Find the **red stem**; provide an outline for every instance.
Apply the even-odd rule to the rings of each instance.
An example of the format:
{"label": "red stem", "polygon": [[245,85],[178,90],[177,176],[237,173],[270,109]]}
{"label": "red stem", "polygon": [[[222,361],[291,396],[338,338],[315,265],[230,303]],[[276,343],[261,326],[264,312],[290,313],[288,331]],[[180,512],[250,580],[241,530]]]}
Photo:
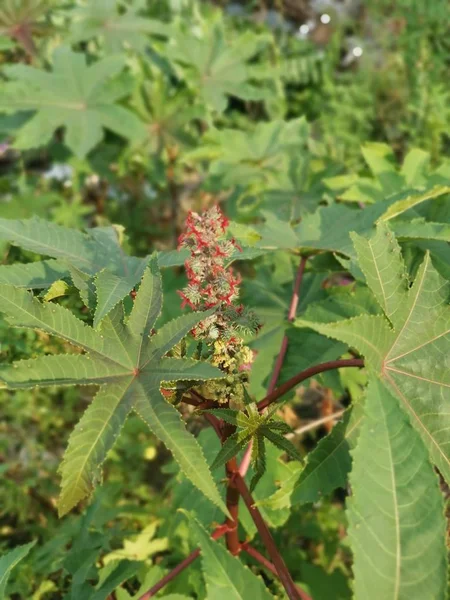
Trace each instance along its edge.
{"label": "red stem", "polygon": [[[292,322],[295,318],[300,295],[301,286],[308,257],[304,255],[301,259],[294,284],[291,300],[288,312],[288,322]],[[288,339],[286,335],[284,335],[279,353],[275,365],[274,369],[268,388],[268,394],[272,393],[275,389],[288,347]]]}
{"label": "red stem", "polygon": [[[271,573],[278,577],[277,571],[274,565],[257,550],[248,543],[246,542],[241,544],[241,549],[248,554],[258,562]],[[302,600],[312,600],[312,598],[305,592],[296,586],[298,592]]]}
{"label": "red stem", "polygon": [[212,426],[214,429],[219,438],[223,437],[222,436],[221,422],[216,416],[209,413],[204,413],[205,417]]}
{"label": "red stem", "polygon": [[309,378],[322,372],[339,368],[350,367],[364,367],[364,359],[355,358],[353,359],[343,359],[326,362],[311,367],[299,373],[274,390],[273,392],[269,394],[262,400],[257,405],[260,412],[300,383]]}
{"label": "red stem", "polygon": [[233,473],[238,469],[236,458],[234,458],[226,463],[226,469],[228,480],[226,495],[226,506],[232,518],[231,519],[227,518],[226,523],[228,530],[226,534],[226,544],[228,549],[232,555],[237,555],[240,551],[240,545],[238,531],[239,522],[238,518],[239,512],[239,502],[240,494],[234,483]]}
{"label": "red stem", "polygon": [[278,550],[271,534],[259,510],[256,506],[253,498],[242,476],[241,476],[237,470],[234,474],[233,481],[236,487],[243,499],[255,524],[277,572],[279,578],[290,600],[302,600],[302,599],[281,555]]}
{"label": "red stem", "polygon": [[[198,548],[194,551],[158,582],[138,599],[141,600],[147,600],[155,596],[159,591],[193,562],[200,554],[200,549]],[[223,536],[228,530],[228,525],[219,525],[212,534],[211,537],[216,540]]]}

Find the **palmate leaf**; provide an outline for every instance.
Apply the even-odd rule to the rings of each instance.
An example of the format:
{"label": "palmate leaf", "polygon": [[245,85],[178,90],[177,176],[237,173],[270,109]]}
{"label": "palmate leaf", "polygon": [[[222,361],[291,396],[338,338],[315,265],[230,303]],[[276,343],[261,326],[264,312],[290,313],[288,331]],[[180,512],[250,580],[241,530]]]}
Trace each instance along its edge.
{"label": "palmate leaf", "polygon": [[148,34],[164,35],[168,34],[168,26],[164,23],[143,17],[138,14],[138,9],[132,5],[128,6],[124,13],[118,13],[118,0],[90,0],[87,5],[72,11],[73,20],[71,30],[71,42],[76,43],[94,38],[100,37],[107,52],[116,53],[123,51],[125,45],[129,46],[138,51],[144,51],[148,45]]}
{"label": "palmate leaf", "polygon": [[263,581],[252,573],[238,558],[231,555],[219,542],[212,540],[207,532],[194,517],[189,515],[191,527],[201,549],[201,559],[207,590],[207,597],[216,600],[246,600],[250,598],[254,600],[270,600],[272,596],[265,587]]}
{"label": "palmate leaf", "polygon": [[53,57],[53,69],[51,73],[26,65],[11,65],[3,69],[11,81],[3,85],[0,112],[13,113],[21,112],[34,113],[32,117],[21,127],[16,137],[15,144],[18,148],[26,149],[39,147],[48,142],[58,127],[65,127],[65,144],[78,158],[83,159],[103,138],[103,127],[127,139],[140,139],[144,133],[142,123],[136,115],[116,102],[128,94],[127,85],[111,85],[112,80],[122,72],[125,65],[125,57],[113,56],[105,58],[87,67],[85,56],[64,47],[60,47],[55,50]]}
{"label": "palmate leaf", "polygon": [[154,433],[171,451],[185,474],[203,493],[226,513],[226,509],[215,485],[206,461],[196,440],[186,429],[177,410],[162,395],[160,389],[163,383],[182,380],[193,381],[222,377],[222,372],[211,365],[188,359],[166,358],[167,352],[185,336],[208,313],[191,313],[168,323],[152,336],[151,332],[162,305],[161,281],[157,266],[157,258],[153,257],[144,275],[129,318],[125,321],[121,302],[117,305],[103,321],[98,332],[81,322],[69,311],[58,305],[42,304],[28,292],[5,285],[0,285],[1,310],[12,325],[37,329],[66,340],[85,353],[74,355],[48,356],[19,362],[0,368],[0,380],[12,389],[54,385],[100,385],[99,390],[92,403],[70,437],[68,448],[61,467],[62,479],[62,491],[59,506],[60,513],[64,514],[90,493],[101,474],[101,466],[113,444],[129,412],[133,410],[140,415]]}
{"label": "palmate leaf", "polygon": [[[202,146],[189,154],[189,158],[209,159],[210,163],[209,171],[211,176],[220,179],[223,186],[228,187],[240,186],[244,189],[257,191],[262,190],[286,189],[293,186],[289,176],[289,158],[295,156],[298,161],[298,156],[305,153],[309,130],[307,122],[303,117],[287,121],[279,120],[258,123],[253,130],[244,132],[238,129],[214,129],[206,133],[202,140]],[[246,228],[239,224],[233,224],[239,238],[239,230],[246,232]],[[254,241],[258,240],[258,235],[253,234]],[[295,234],[291,233],[295,244]],[[252,239],[248,241],[251,246]]]}
{"label": "palmate leaf", "polygon": [[[365,357],[368,367],[378,374],[391,392],[401,400],[402,406],[409,415],[412,424],[420,434],[430,454],[431,459],[450,483],[450,449],[449,445],[450,417],[450,354],[449,350],[450,328],[449,285],[435,270],[427,253],[412,286],[408,289],[403,262],[390,232],[384,224],[370,241],[354,235],[355,244],[360,264],[366,274],[368,284],[390,321],[382,316],[362,316],[334,323],[320,323],[303,320],[296,320],[296,326],[309,327],[327,336],[338,339],[357,349]],[[398,304],[392,303],[393,296]]]}
{"label": "palmate leaf", "polygon": [[373,377],[369,384],[365,405],[365,416],[356,448],[352,452],[354,466],[350,478],[353,493],[348,502],[349,536],[354,553],[355,598],[369,600],[382,599],[408,600],[412,598],[431,598],[441,600],[446,599],[447,557],[445,540],[446,534],[443,500],[437,477],[429,461],[427,450],[421,438],[411,426],[406,415],[399,405],[399,401],[377,377]]}
{"label": "palmate leaf", "polygon": [[266,469],[266,440],[287,454],[295,460],[302,461],[302,456],[291,442],[282,435],[291,431],[290,427],[285,423],[272,418],[278,407],[274,405],[264,414],[259,414],[256,405],[249,396],[244,386],[244,393],[247,399],[246,406],[247,414],[229,409],[213,409],[206,411],[239,428],[235,433],[229,436],[223,444],[212,465],[212,469],[221,466],[234,457],[251,441],[253,442],[251,457],[251,463],[254,473],[249,489],[253,491],[258,482],[264,474]]}
{"label": "palmate leaf", "polygon": [[58,259],[27,265],[16,265],[0,268],[0,282],[31,289],[45,288],[61,278],[71,278],[73,283],[80,291],[82,297],[87,306],[94,307],[93,298],[96,288],[99,292],[95,302],[95,327],[99,324],[103,317],[139,283],[149,258],[138,258],[125,255],[119,243],[119,234],[115,227],[103,227],[89,230],[85,233],[58,225],[36,217],[23,220],[0,219],[0,240],[5,240],[24,249]]}
{"label": "palmate leaf", "polygon": [[201,119],[204,115],[204,110],[198,106],[190,106],[186,101],[186,93],[173,94],[173,89],[169,84],[166,77],[156,79],[152,77],[151,81],[145,81],[134,91],[131,102],[133,106],[145,124],[147,138],[144,142],[144,147],[152,153],[161,153],[165,147],[173,146],[190,147],[196,142],[195,129],[191,126],[196,119]]}
{"label": "palmate leaf", "polygon": [[221,113],[227,107],[229,94],[247,100],[258,100],[262,98],[261,90],[249,82],[251,72],[248,61],[260,52],[268,42],[268,38],[264,35],[256,35],[252,32],[248,31],[231,41],[226,39],[223,24],[217,23],[212,27],[208,24],[202,37],[193,36],[191,32],[178,32],[173,37],[173,45],[166,47],[171,59],[183,65],[187,75],[186,79],[189,86],[200,93],[207,106]]}

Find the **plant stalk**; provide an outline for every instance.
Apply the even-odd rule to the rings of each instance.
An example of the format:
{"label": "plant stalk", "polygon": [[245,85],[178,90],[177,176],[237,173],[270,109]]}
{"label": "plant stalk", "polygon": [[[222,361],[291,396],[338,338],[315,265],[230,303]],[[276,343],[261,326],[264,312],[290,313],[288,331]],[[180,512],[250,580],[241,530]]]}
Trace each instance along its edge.
{"label": "plant stalk", "polygon": [[253,498],[244,480],[237,470],[233,475],[234,483],[244,501],[270,557],[277,572],[279,578],[287,594],[289,600],[303,600],[300,594],[275,543],[267,525],[264,520],[259,510],[256,506]]}
{"label": "plant stalk", "polygon": [[353,359],[341,359],[327,362],[312,366],[297,374],[280,386],[258,403],[258,411],[262,411],[289,391],[300,383],[309,378],[320,373],[330,370],[347,367],[364,367],[364,360],[359,358],[355,358]]}
{"label": "plant stalk", "polygon": [[[301,259],[297,272],[288,313],[288,322],[292,322],[295,318],[300,295],[301,286],[308,257],[304,255]],[[284,335],[279,353],[275,365],[274,369],[268,388],[268,394],[272,393],[276,387],[277,382],[281,371],[287,350],[288,344],[288,339],[286,335]]]}
{"label": "plant stalk", "polygon": [[226,534],[226,544],[228,549],[233,556],[238,555],[241,549],[239,540],[238,529],[239,502],[240,494],[235,484],[233,475],[238,467],[236,457],[227,462],[226,467],[228,482],[226,493],[226,506],[232,518],[231,519],[227,518],[226,523],[228,530]]}
{"label": "plant stalk", "polygon": [[[271,573],[278,577],[278,573],[274,565],[257,550],[247,542],[241,543],[241,550],[246,552],[250,556],[258,562]],[[296,586],[298,592],[302,600],[312,600],[312,598],[305,592]]]}

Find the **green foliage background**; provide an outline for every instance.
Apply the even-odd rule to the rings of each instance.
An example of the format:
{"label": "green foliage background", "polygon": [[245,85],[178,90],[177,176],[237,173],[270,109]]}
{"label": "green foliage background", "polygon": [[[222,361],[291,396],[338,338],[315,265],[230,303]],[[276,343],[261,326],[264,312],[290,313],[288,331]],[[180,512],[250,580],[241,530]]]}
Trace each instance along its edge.
{"label": "green foliage background", "polygon": [[[242,300],[257,311],[264,325],[259,335],[247,341],[257,354],[250,381],[250,393],[262,399],[285,331],[290,342],[280,382],[313,364],[345,356],[349,332],[330,331],[324,323],[363,315],[385,321],[369,289],[370,269],[357,242],[375,233],[374,223],[382,219],[398,239],[404,262],[398,268],[409,281],[415,281],[427,250],[440,278],[450,279],[449,133],[450,129],[450,10],[447,0],[406,0],[351,3],[300,3],[304,8],[292,15],[288,3],[213,3],[190,0],[78,1],[3,0],[0,15],[0,284],[36,271],[46,236],[29,248],[19,238],[37,234],[37,222],[24,221],[15,231],[6,219],[46,218],[55,224],[78,229],[114,225],[135,274],[125,285],[132,289],[141,276],[142,259],[158,250],[166,299],[159,325],[180,314],[177,292],[185,283],[181,259],[173,252],[187,212],[220,203],[232,221],[231,230],[245,249],[237,265],[243,276]],[[59,521],[56,508],[59,483],[57,470],[70,434],[96,390],[84,387],[0,391],[0,553],[14,550],[24,558],[9,574],[6,599],[136,599],[199,543],[206,572],[214,570],[214,561],[226,560],[208,540],[204,528],[221,519],[220,510],[199,495],[164,448],[135,416],[131,416],[104,466],[104,482],[90,503]],[[295,580],[316,600],[352,598],[353,570],[344,504],[347,481],[325,472],[329,487],[300,484],[298,464],[284,460],[280,451],[267,448],[268,469],[254,492],[262,507]],[[288,397],[293,427],[320,416],[320,399],[327,389],[339,409],[361,399],[366,373],[342,371],[321,376]],[[67,345],[46,335],[12,328],[0,316],[0,361],[4,363],[65,351]],[[218,595],[199,562],[171,583],[158,597],[213,599]],[[304,280],[297,324],[287,324],[287,314],[300,246],[313,253]],[[373,397],[378,378],[370,383],[370,416],[381,438],[390,436],[402,418]],[[196,434],[210,465],[219,451],[218,443],[199,417],[186,411],[187,428]],[[74,287],[52,288],[48,301],[57,301],[91,324],[91,318]],[[301,454],[330,443],[323,428],[293,439]],[[49,251],[42,290],[66,274]],[[283,598],[281,584],[264,572],[267,594]],[[331,435],[352,449],[354,440],[339,424]],[[255,529],[242,508],[242,536],[254,537]],[[355,521],[350,522],[350,539],[365,544]],[[367,423],[360,434],[369,453],[372,439]],[[354,453],[355,470],[365,471],[364,457]],[[418,467],[425,453],[416,434]],[[121,278],[120,267],[109,262],[101,263]],[[262,569],[243,557],[259,577]],[[343,422],[358,423],[356,411]],[[448,503],[448,488],[442,483],[444,501]],[[328,24],[320,21],[324,12],[332,18]],[[359,561],[354,574],[368,567]],[[356,587],[357,600],[368,597]],[[178,508],[196,514],[188,519]],[[342,462],[350,470],[348,451]],[[289,499],[276,491],[289,489]],[[222,475],[214,472],[220,490]],[[240,572],[245,589],[247,571]]]}

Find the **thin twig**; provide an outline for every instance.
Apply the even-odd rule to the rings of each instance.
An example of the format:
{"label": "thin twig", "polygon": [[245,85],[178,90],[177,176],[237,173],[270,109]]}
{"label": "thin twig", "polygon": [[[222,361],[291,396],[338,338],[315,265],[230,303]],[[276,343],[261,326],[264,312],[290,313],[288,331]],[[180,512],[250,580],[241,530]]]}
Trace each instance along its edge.
{"label": "thin twig", "polygon": [[253,520],[257,528],[259,534],[264,544],[276,570],[279,578],[290,600],[302,600],[302,599],[282,557],[275,543],[268,527],[255,503],[253,498],[242,476],[236,471],[233,478],[233,482],[242,497]]}
{"label": "thin twig", "polygon": [[[278,577],[277,571],[274,565],[257,550],[247,542],[241,543],[241,550],[245,551],[248,554],[258,562],[271,573]],[[313,600],[309,595],[296,585],[297,590],[302,600]]]}
{"label": "thin twig", "polygon": [[269,394],[262,400],[257,405],[260,412],[262,411],[289,391],[300,383],[309,378],[320,373],[330,370],[347,367],[364,367],[364,359],[355,358],[353,359],[343,359],[331,361],[312,366],[299,373],[274,390],[271,394]]}
{"label": "thin twig", "polygon": [[[156,595],[159,591],[192,563],[200,554],[200,549],[197,548],[171,571],[161,579],[151,588],[140,597],[139,600],[148,600]],[[219,525],[211,535],[212,539],[218,539],[227,533],[228,529],[228,525]]]}
{"label": "thin twig", "polygon": [[338,419],[344,414],[345,410],[343,409],[332,414],[322,418],[315,420],[308,424],[300,427],[284,436],[288,439],[290,439],[299,435],[303,434],[331,421],[334,421]]}

